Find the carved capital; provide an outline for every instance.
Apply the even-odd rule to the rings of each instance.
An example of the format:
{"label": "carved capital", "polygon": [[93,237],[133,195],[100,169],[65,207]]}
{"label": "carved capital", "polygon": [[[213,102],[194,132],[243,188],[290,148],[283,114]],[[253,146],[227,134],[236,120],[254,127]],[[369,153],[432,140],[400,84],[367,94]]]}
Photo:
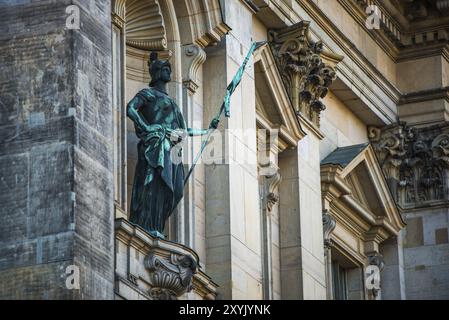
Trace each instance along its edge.
{"label": "carved capital", "polygon": [[296,112],[302,114],[316,125],[319,126],[320,112],[325,110],[325,106],[321,101],[327,94],[331,84],[336,78],[336,73],[333,66],[324,62],[323,56],[325,55],[336,63],[342,60],[342,57],[324,51],[322,41],[314,42],[311,38],[309,28],[310,23],[305,20],[292,26],[280,29],[269,31],[270,39],[270,45],[285,86]]}
{"label": "carved capital", "polygon": [[336,226],[336,221],[334,217],[327,211],[329,210],[324,210],[322,216],[323,228],[324,246],[326,249],[331,248],[333,244],[331,238],[331,233],[332,233]]}
{"label": "carved capital", "polygon": [[188,89],[191,94],[195,93],[198,87],[199,80],[198,77],[198,71],[200,67],[206,59],[206,54],[202,48],[194,44],[184,46],[183,72],[184,76],[183,81],[184,86]]}
{"label": "carved capital", "polygon": [[149,271],[151,287],[149,294],[154,300],[175,300],[184,293],[192,290],[192,278],[197,270],[197,265],[195,260],[191,257],[187,255],[171,254],[169,259],[154,252],[145,257],[145,268]]}
{"label": "carved capital", "polygon": [[445,124],[422,128],[412,128],[403,123],[399,123],[382,128],[369,128],[369,136],[383,171],[389,183],[393,195],[402,207],[416,206],[435,201],[449,201],[447,192],[448,188],[447,181],[449,165],[449,125]]}

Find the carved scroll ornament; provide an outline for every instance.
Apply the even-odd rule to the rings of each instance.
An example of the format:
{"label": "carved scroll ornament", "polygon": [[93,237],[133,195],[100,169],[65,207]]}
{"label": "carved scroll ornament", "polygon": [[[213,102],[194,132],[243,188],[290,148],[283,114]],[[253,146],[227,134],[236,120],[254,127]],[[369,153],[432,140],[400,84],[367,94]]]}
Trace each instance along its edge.
{"label": "carved scroll ornament", "polygon": [[[280,29],[270,31],[270,44],[280,73],[288,94],[297,113],[301,114],[318,126],[320,119],[320,112],[326,108],[321,99],[325,97],[329,91],[329,87],[336,78],[336,73],[334,67],[324,62],[322,57],[324,53],[323,45],[321,41],[313,42],[310,35],[309,26],[310,22],[303,21],[292,26]],[[331,56],[337,62],[342,60],[342,57],[328,53],[325,54]]]}

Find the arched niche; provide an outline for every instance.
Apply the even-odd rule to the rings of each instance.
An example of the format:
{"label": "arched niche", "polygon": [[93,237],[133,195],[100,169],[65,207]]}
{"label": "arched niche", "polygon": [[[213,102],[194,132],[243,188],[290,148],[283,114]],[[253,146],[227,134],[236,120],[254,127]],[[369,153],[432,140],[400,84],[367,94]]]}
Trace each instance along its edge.
{"label": "arched niche", "polygon": [[[147,62],[151,51],[157,51],[161,58],[169,59],[172,66],[172,80],[168,89],[169,93],[177,102],[181,109],[185,103],[182,90],[183,75],[182,61],[185,57],[183,45],[188,44],[194,44],[201,48],[218,42],[229,29],[222,21],[219,0],[112,0],[113,45],[114,77],[113,91],[118,92],[120,103],[116,103],[116,112],[114,130],[118,133],[114,135],[116,140],[114,144],[116,157],[115,165],[119,167],[115,174],[120,176],[116,181],[118,193],[123,195],[116,202],[116,216],[127,218],[134,176],[134,171],[137,160],[136,146],[138,142],[134,132],[134,126],[126,116],[126,104],[139,90],[147,86],[150,81]],[[186,62],[186,66],[192,62]]]}

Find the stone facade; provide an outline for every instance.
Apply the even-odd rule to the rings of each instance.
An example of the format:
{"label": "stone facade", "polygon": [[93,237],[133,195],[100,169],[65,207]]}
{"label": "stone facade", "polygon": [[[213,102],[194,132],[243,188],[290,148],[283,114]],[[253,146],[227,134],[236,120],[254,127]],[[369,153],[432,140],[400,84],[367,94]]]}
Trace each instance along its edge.
{"label": "stone facade", "polygon": [[[0,205],[0,298],[51,299],[449,299],[448,193],[449,119],[449,54],[448,5],[446,0],[429,1],[345,0],[325,1],[287,0],[98,0],[28,1],[12,0],[0,3],[2,33],[0,37]],[[186,187],[185,196],[166,226],[167,240],[156,239],[128,221],[129,204],[137,156],[134,126],[126,117],[126,103],[150,81],[146,64],[151,49],[172,62],[172,79],[168,91],[180,107],[189,127],[204,128],[217,113],[226,89],[254,41],[266,41],[254,53],[231,100],[231,116],[221,121]],[[201,138],[193,138],[183,147],[186,171],[200,148]]]}

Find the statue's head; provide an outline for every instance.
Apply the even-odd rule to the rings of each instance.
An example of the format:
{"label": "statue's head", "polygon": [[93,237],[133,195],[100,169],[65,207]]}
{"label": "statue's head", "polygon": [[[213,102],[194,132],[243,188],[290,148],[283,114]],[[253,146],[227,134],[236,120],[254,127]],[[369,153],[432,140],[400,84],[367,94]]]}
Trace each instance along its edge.
{"label": "statue's head", "polygon": [[158,81],[162,81],[166,83],[171,81],[171,66],[168,60],[160,60],[159,61],[157,52],[151,52],[150,57],[150,59],[148,63],[149,69],[149,71],[151,78],[150,86],[152,86]]}

